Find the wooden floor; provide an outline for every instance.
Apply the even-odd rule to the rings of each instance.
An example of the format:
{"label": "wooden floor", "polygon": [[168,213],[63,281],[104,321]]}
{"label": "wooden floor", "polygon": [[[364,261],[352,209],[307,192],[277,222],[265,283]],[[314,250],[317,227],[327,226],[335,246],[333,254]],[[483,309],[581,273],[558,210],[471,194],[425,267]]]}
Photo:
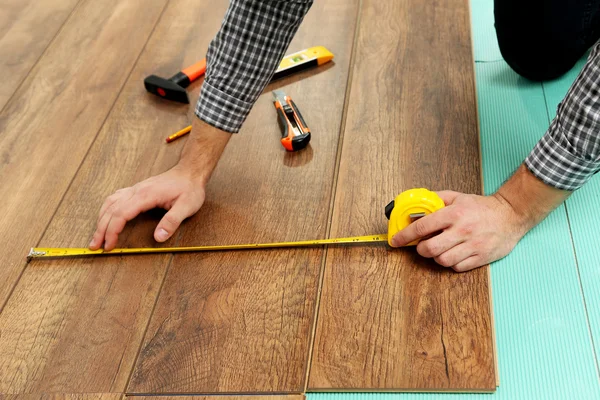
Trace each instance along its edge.
{"label": "wooden floor", "polygon": [[[164,102],[146,93],[141,81],[148,74],[169,75],[203,56],[227,9],[227,0],[52,0],[41,6],[34,1],[6,0],[0,18],[0,51],[6,55],[0,62],[0,204],[3,210],[0,226],[0,393],[11,399],[117,399],[120,395],[197,394],[220,400],[217,394],[252,395],[252,400],[300,400],[302,392],[323,390],[494,391],[496,384],[488,267],[464,274],[444,270],[417,256],[413,249],[391,250],[383,246],[277,250],[24,262],[30,246],[85,247],[89,241],[101,203],[111,192],[163,171],[175,164],[186,139],[166,145],[163,138],[191,122],[192,106]],[[385,205],[398,193],[413,186],[481,193],[481,176],[468,1],[317,0],[290,47],[290,51],[323,44],[336,55],[333,63],[271,84],[257,102],[241,133],[232,139],[208,187],[206,204],[165,246],[298,240],[386,232]],[[309,148],[294,154],[286,153],[277,140],[279,130],[269,91],[281,87],[296,100],[314,134]],[[149,213],[129,224],[120,239],[119,247],[157,246],[151,235],[160,215]],[[191,85],[191,98],[197,98],[201,83]]]}

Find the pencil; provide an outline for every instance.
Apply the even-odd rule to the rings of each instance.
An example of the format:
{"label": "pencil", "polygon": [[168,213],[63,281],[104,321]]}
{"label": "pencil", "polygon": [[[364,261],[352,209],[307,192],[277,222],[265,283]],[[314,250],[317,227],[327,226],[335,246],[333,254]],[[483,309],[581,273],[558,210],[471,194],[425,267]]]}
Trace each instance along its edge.
{"label": "pencil", "polygon": [[191,125],[179,131],[178,131],[166,138],[166,142],[169,143],[187,134],[191,131],[192,126]]}

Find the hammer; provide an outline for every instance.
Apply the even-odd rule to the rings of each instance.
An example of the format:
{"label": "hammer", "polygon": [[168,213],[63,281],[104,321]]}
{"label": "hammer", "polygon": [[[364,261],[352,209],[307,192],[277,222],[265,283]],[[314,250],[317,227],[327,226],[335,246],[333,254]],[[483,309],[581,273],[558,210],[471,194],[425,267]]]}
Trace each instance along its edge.
{"label": "hammer", "polygon": [[[174,101],[189,104],[189,99],[185,88],[206,72],[206,58],[202,60],[167,79],[155,75],[151,75],[144,79],[144,84],[147,91],[163,98]],[[316,46],[285,56],[281,61],[279,66],[272,77],[272,81],[312,67],[324,64],[332,60],[334,56],[329,50],[322,46]]]}
{"label": "hammer", "polygon": [[154,75],[150,75],[144,79],[144,84],[147,91],[151,93],[166,99],[183,103],[189,104],[189,99],[185,88],[205,73],[206,69],[206,60],[205,58],[189,67],[188,67],[177,73],[168,79]]}

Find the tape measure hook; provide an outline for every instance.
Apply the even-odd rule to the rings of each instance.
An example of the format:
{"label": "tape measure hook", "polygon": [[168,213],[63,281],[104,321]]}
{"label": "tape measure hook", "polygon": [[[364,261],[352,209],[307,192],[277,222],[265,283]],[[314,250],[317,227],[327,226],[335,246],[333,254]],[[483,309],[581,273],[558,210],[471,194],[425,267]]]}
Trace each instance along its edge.
{"label": "tape measure hook", "polygon": [[37,251],[33,248],[31,248],[29,253],[27,257],[27,262],[29,262],[32,258],[36,257],[40,257],[45,255],[47,253],[44,251]]}

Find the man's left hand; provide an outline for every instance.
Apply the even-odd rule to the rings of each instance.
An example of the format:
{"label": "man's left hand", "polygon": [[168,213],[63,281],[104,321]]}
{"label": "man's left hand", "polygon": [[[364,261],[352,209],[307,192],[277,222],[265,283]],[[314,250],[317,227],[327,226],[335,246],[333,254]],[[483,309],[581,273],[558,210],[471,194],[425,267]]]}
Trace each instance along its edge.
{"label": "man's left hand", "polygon": [[394,246],[403,246],[417,239],[421,239],[417,246],[417,251],[422,257],[432,258],[440,265],[451,268],[458,272],[464,272],[488,264],[505,256],[512,250],[528,229],[508,202],[498,195],[481,196],[448,191],[436,192],[445,201],[446,207],[419,219],[395,235],[392,241]]}

